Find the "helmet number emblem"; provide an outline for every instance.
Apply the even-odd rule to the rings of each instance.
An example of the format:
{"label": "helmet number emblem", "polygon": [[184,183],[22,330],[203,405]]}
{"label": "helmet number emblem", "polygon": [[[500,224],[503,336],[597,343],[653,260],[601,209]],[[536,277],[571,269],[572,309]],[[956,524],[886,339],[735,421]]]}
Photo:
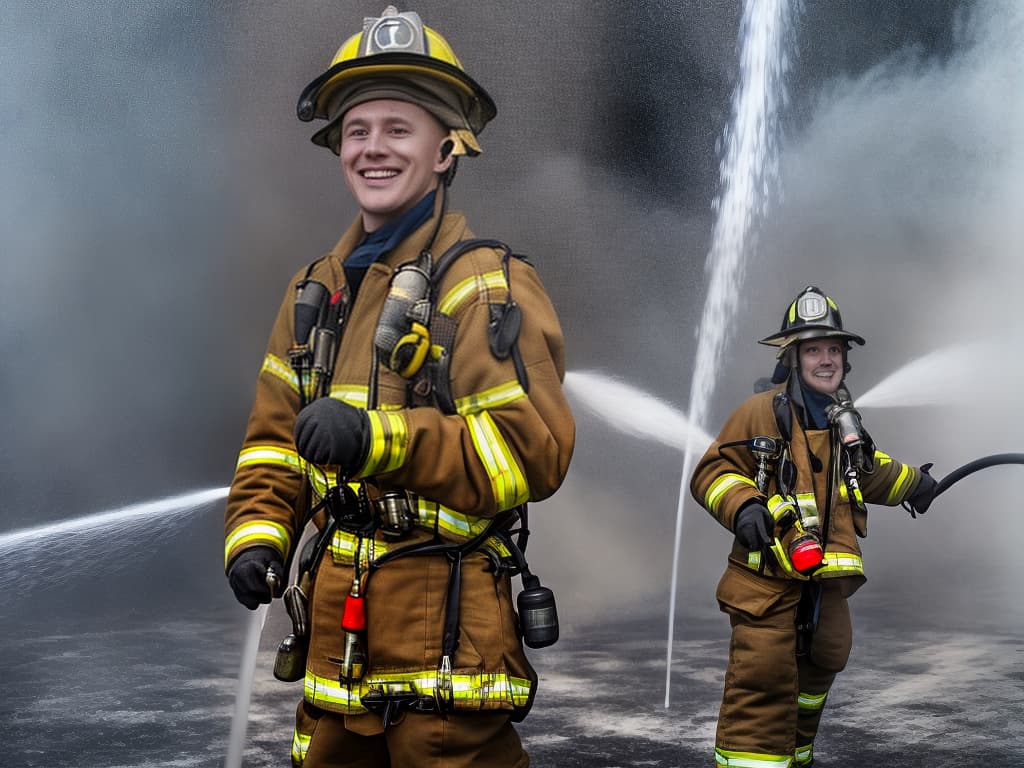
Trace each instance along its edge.
{"label": "helmet number emblem", "polygon": [[411,51],[422,52],[421,34],[414,24],[407,19],[398,16],[381,18],[372,28],[369,35],[371,52],[376,53],[382,53],[396,51]]}
{"label": "helmet number emblem", "polygon": [[811,321],[823,318],[828,314],[828,306],[825,297],[814,293],[805,293],[797,300],[797,314],[799,318],[805,321]]}

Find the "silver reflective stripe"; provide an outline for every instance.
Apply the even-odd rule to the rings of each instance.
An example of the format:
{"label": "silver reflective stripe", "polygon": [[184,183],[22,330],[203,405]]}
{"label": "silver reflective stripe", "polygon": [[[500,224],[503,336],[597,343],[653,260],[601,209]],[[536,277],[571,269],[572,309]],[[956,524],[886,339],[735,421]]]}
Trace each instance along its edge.
{"label": "silver reflective stripe", "polygon": [[791,768],[793,757],[789,755],[775,755],[724,750],[716,747],[715,756],[717,765],[727,768]]}

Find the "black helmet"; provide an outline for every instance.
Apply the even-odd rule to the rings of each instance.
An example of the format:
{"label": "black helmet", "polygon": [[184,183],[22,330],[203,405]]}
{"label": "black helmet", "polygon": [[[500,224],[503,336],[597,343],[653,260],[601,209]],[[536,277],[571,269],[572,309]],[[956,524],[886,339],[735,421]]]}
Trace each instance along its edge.
{"label": "black helmet", "polygon": [[820,289],[814,286],[807,286],[796,298],[787,309],[779,332],[761,339],[759,343],[780,348],[777,356],[781,358],[787,349],[795,342],[816,338],[833,337],[844,339],[847,343],[855,342],[861,345],[865,344],[863,337],[844,330],[840,313],[837,304]]}

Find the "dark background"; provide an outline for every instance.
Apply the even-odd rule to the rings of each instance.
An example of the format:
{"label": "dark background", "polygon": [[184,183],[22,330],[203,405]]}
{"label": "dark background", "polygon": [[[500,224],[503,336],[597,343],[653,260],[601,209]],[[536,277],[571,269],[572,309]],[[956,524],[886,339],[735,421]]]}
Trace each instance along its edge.
{"label": "dark background", "polygon": [[[377,5],[365,3],[16,2],[5,8],[0,57],[5,75],[0,90],[0,401],[0,534],[229,483],[270,325],[290,274],[329,248],[355,215],[334,156],[309,143],[310,127],[293,116],[297,94]],[[1022,449],[1018,403],[1022,223],[1022,12],[1014,2],[834,0],[806,3],[793,28],[777,187],[748,263],[707,429],[711,432],[772,366],[771,352],[754,341],[776,329],[785,306],[805,284],[818,284],[840,303],[847,326],[869,340],[854,353],[850,387],[857,396],[917,357],[963,342],[991,343],[991,354],[969,358],[941,352],[937,372],[917,388],[933,406],[866,409],[864,419],[880,447],[912,463],[935,461],[938,476],[979,455]],[[719,171],[719,144],[737,79],[739,2],[541,3],[420,2],[413,9],[448,38],[470,73],[492,93],[500,114],[481,136],[484,155],[461,163],[453,197],[480,235],[504,238],[535,261],[563,320],[569,369],[612,375],[683,409],[688,397]],[[616,431],[578,407],[578,447],[566,485],[553,500],[534,506],[531,564],[558,595],[566,636],[602,621],[640,616],[653,628],[666,617],[681,454]],[[43,535],[0,548],[9,572],[0,614],[9,643],[38,631],[37,619],[73,638],[88,627],[219,614],[228,651],[239,643],[246,618],[222,579],[221,505],[171,512],[146,525],[103,529],[88,537]],[[865,554],[870,581],[858,597],[903,626],[982,627],[1019,633],[1024,617],[1016,589],[1022,578],[1019,468],[1003,467],[967,479],[917,522],[898,509],[876,508]],[[715,619],[714,591],[729,537],[691,503],[685,515],[677,638],[694,622]]]}

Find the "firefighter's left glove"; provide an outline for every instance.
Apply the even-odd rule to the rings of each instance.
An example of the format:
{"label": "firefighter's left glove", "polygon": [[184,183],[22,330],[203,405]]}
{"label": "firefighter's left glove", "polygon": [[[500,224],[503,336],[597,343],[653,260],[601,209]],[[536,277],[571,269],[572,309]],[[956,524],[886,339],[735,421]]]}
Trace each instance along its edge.
{"label": "firefighter's left glove", "polygon": [[768,509],[761,503],[754,501],[746,504],[737,514],[735,522],[735,538],[743,546],[751,550],[759,550],[771,543],[774,530],[774,521]]}
{"label": "firefighter's left glove", "polygon": [[283,578],[284,570],[280,555],[275,548],[264,546],[255,546],[244,550],[233,560],[228,571],[228,580],[237,600],[248,609],[255,610],[261,603],[270,603],[273,596],[267,577],[268,570],[273,570],[279,582]]}
{"label": "firefighter's left glove", "polygon": [[906,501],[907,506],[913,516],[925,514],[936,495],[938,482],[928,473],[933,464],[929,463],[918,468],[921,475],[917,486],[914,491]]}
{"label": "firefighter's left glove", "polygon": [[294,423],[294,437],[297,453],[311,463],[336,465],[346,477],[350,477],[364,465],[369,451],[371,426],[366,411],[336,399],[324,397],[315,401],[300,411]]}

